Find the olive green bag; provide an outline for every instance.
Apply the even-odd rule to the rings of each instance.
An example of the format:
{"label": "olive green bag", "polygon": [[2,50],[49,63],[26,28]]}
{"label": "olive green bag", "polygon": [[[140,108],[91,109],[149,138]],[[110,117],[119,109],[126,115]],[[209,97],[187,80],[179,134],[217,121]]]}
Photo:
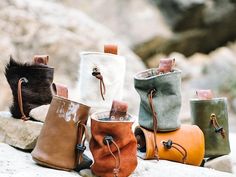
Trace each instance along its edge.
{"label": "olive green bag", "polygon": [[213,98],[211,99],[191,99],[190,102],[191,109],[192,123],[199,126],[202,131],[203,131],[205,138],[205,157],[215,157],[228,154],[230,153],[229,135],[228,132],[228,120],[227,103],[227,99],[225,98]]}
{"label": "olive green bag", "polygon": [[134,82],[135,88],[140,96],[141,102],[140,101],[139,118],[139,125],[147,129],[152,130],[156,129],[158,131],[170,131],[178,129],[180,126],[180,121],[178,118],[181,106],[181,71],[177,69],[174,69],[170,72],[159,74],[160,73],[158,68],[153,68],[141,72],[135,75]]}

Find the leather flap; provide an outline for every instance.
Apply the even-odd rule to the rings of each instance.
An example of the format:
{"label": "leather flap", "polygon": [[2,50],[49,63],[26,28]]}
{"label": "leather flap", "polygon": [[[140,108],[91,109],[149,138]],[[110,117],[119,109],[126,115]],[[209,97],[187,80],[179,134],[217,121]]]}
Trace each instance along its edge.
{"label": "leather flap", "polygon": [[198,99],[201,100],[211,100],[213,98],[213,94],[211,90],[197,90],[196,93]]}
{"label": "leather flap", "polygon": [[33,58],[33,62],[36,64],[42,64],[47,65],[49,61],[49,56],[47,55],[35,55]]}
{"label": "leather flap", "polygon": [[118,53],[118,46],[113,44],[106,44],[108,45],[104,45],[104,53],[109,53],[117,55]]}
{"label": "leather flap", "polygon": [[59,84],[57,84],[53,83],[52,86],[52,91],[54,95],[60,96],[66,98],[68,98],[68,89],[65,85]]}

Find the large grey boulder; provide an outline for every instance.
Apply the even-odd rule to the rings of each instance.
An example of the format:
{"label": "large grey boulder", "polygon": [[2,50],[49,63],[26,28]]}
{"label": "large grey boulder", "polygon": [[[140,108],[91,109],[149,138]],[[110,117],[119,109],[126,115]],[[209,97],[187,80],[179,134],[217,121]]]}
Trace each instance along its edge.
{"label": "large grey boulder", "polygon": [[21,149],[26,150],[31,150],[35,147],[37,139],[40,133],[43,124],[39,122],[31,121],[24,121],[20,119],[16,119],[12,118],[10,113],[8,112],[0,112],[0,142],[2,142]]}
{"label": "large grey boulder", "polygon": [[138,97],[133,87],[133,75],[137,72],[144,69],[145,67],[140,58],[135,55],[113,32],[102,25],[94,21],[82,12],[77,9],[67,7],[59,3],[42,0],[33,1],[29,0],[2,0],[0,4],[0,38],[7,42],[0,42],[0,49],[6,48],[9,50],[1,50],[0,57],[1,61],[0,72],[0,78],[2,81],[0,84],[1,90],[0,95],[8,95],[3,98],[7,100],[1,100],[0,109],[6,109],[7,105],[9,104],[10,92],[3,74],[4,66],[9,59],[9,55],[11,54],[20,61],[30,61],[34,54],[50,54],[50,60],[49,65],[55,67],[55,82],[59,82],[68,85],[70,92],[70,97],[76,101],[78,92],[76,88],[78,80],[78,72],[80,60],[79,53],[82,51],[103,51],[103,45],[107,43],[117,43],[120,47],[119,54],[123,55],[127,58],[126,77],[124,99],[128,101],[132,113],[138,113]]}
{"label": "large grey boulder", "polygon": [[150,1],[144,0],[118,0],[98,0],[100,1],[92,0],[82,0],[78,1],[74,0],[63,0],[62,3],[76,8],[84,12],[100,23],[108,27],[117,34],[118,38],[120,39],[130,46],[134,46],[136,45],[152,39],[153,37],[157,38],[161,41],[171,36],[171,30],[160,11]]}
{"label": "large grey boulder", "polygon": [[236,39],[236,35],[235,31],[236,23],[235,19],[236,13],[236,1],[232,0],[152,0],[157,3],[157,8],[161,11],[164,18],[169,25],[173,32],[173,36],[167,40],[163,41],[160,43],[158,38],[147,41],[146,42],[135,47],[135,50],[139,56],[146,59],[156,53],[162,53],[169,54],[175,51],[176,52],[182,53],[187,56],[189,56],[197,52],[209,53],[211,51],[217,48],[217,47],[225,45],[228,41],[232,41]]}

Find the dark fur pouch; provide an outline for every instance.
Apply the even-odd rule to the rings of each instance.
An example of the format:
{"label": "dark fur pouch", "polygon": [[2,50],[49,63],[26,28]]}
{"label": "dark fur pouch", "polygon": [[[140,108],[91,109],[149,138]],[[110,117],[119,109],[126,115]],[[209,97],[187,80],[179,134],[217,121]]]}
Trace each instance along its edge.
{"label": "dark fur pouch", "polygon": [[18,83],[19,79],[25,77],[28,81],[28,83],[23,83],[21,89],[24,114],[28,117],[29,115],[30,110],[37,107],[45,104],[49,104],[51,102],[52,98],[51,88],[50,88],[53,81],[54,68],[48,66],[43,64],[27,63],[21,63],[17,62],[11,57],[9,62],[6,66],[5,71],[5,75],[11,89],[13,97],[13,103],[10,108],[10,112],[11,112],[13,117],[16,118],[21,118],[22,115],[19,108],[18,99]]}

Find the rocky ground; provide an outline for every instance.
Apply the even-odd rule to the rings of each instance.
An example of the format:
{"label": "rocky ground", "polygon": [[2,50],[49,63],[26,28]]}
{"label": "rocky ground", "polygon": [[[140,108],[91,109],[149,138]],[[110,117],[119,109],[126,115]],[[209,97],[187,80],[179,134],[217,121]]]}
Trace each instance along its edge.
{"label": "rocky ground", "polygon": [[[84,177],[96,177],[91,174],[90,170],[84,170],[79,173],[75,172],[68,172],[57,170],[47,168],[36,165],[32,159],[30,153],[20,152],[15,149],[14,148],[0,142],[0,171],[1,177],[20,177],[25,176],[36,177],[40,176],[49,177],[77,177],[81,176]],[[134,177],[148,176],[153,177],[159,176],[160,177],[172,176],[174,175],[177,177],[188,176],[197,177],[201,176],[202,177],[233,177],[234,175],[227,173],[217,171],[210,169],[185,165],[177,163],[165,161],[158,161],[160,162],[152,161],[144,161],[139,159],[139,163],[137,168],[131,176]]]}
{"label": "rocky ground", "polygon": [[[79,173],[75,172],[66,172],[60,171],[38,166],[31,158],[30,151],[34,148],[43,123],[41,122],[29,121],[25,122],[21,120],[17,120],[12,118],[8,112],[0,112],[0,143],[0,153],[0,171],[1,177],[12,177],[28,175],[35,177],[42,175],[46,177],[53,177],[64,176],[62,177],[78,176],[80,175],[84,177],[95,177],[90,170],[84,170]],[[233,140],[236,138],[236,134],[230,134],[231,146],[232,151],[229,155],[220,157],[210,161],[205,164],[205,168],[186,165],[181,164],[162,160],[158,162],[154,160],[152,161],[147,161],[139,159],[138,165],[135,171],[131,176],[156,176],[158,173],[158,176],[163,177],[167,175],[171,175],[175,174],[176,177],[188,176],[205,177],[211,177],[213,176],[218,177],[235,176],[230,173],[236,172],[236,144]],[[85,154],[92,159],[93,159],[91,154],[89,150],[88,143],[86,143],[87,148],[86,149]]]}

